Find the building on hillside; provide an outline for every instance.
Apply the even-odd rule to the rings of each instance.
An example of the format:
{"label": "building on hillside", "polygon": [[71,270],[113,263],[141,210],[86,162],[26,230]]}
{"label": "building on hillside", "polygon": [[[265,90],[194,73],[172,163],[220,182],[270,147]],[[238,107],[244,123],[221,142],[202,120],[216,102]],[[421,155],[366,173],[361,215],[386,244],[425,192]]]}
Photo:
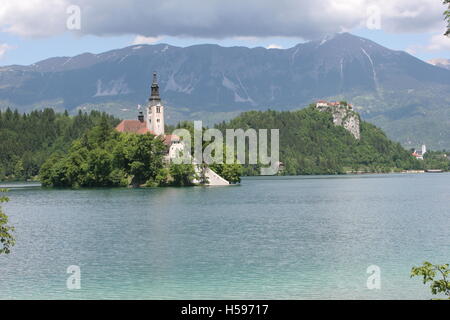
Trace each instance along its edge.
{"label": "building on hillside", "polygon": [[[170,161],[178,156],[184,149],[184,145],[179,136],[171,134],[165,134],[164,107],[161,101],[156,73],[153,73],[153,79],[151,87],[151,92],[148,104],[145,113],[140,111],[136,120],[123,120],[115,129],[120,132],[126,132],[138,134],[143,134],[150,133],[156,136],[156,138],[162,139],[164,143],[167,147],[166,154],[164,159],[166,163],[170,163]],[[227,185],[230,183],[221,177],[209,168],[205,168],[199,164],[195,164],[195,160],[194,163],[196,172],[205,176],[208,181],[207,185]]]}
{"label": "building on hillside", "polygon": [[353,106],[344,101],[340,102],[330,102],[322,100],[318,100],[315,105],[316,109],[322,112],[327,112],[332,114],[333,118],[333,123],[337,126],[341,126],[351,133],[358,141],[361,137],[360,130],[360,119],[358,114],[353,110]]}
{"label": "building on hillside", "polygon": [[422,145],[421,150],[414,150],[414,152],[412,154],[415,158],[419,160],[423,160],[424,159],[423,157],[427,151],[426,146],[427,145]]}
{"label": "building on hillside", "polygon": [[331,102],[323,100],[320,100],[316,102],[316,108],[320,109],[324,109],[328,108],[337,107],[341,106],[346,108],[350,110],[353,110],[353,105],[343,101],[341,102],[336,102],[338,101]]}

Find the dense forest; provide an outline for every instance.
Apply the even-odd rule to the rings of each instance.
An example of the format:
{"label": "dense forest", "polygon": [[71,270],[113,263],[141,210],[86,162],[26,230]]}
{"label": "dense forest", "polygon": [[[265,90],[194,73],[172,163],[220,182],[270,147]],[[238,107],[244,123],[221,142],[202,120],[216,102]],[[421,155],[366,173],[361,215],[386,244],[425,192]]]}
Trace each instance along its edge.
{"label": "dense forest", "polygon": [[[67,152],[54,152],[42,166],[40,172],[40,180],[44,186],[61,187],[119,187],[134,186],[138,187],[177,186],[193,186],[195,181],[207,181],[195,172],[194,164],[168,164],[163,160],[168,148],[161,139],[149,133],[142,135],[130,133],[120,133],[113,129],[106,117],[102,117],[99,124],[86,132],[81,138],[74,140]],[[240,182],[240,166],[214,164],[216,172],[232,183]]]}
{"label": "dense forest", "polygon": [[119,122],[119,120],[104,113],[93,111],[89,114],[80,112],[75,116],[69,116],[67,112],[61,114],[55,113],[53,109],[47,109],[38,111],[34,111],[28,114],[19,114],[18,110],[13,111],[9,109],[0,113],[0,180],[26,180],[36,178],[42,165],[52,153],[57,151],[63,153],[67,151],[74,140],[81,137],[87,130],[92,128],[100,123],[101,119],[105,119],[109,125],[114,126]]}
{"label": "dense forest", "polygon": [[[422,169],[424,164],[412,157],[409,151],[405,150],[401,145],[390,140],[380,129],[369,123],[361,121],[361,140],[356,140],[345,128],[333,125],[332,114],[325,112],[320,112],[312,106],[301,110],[288,112],[266,111],[253,111],[247,112],[228,122],[224,122],[216,126],[222,131],[228,128],[280,129],[280,161],[284,163],[285,168],[283,173],[290,175],[331,174],[339,174],[349,172],[388,172],[412,169]],[[258,165],[247,166],[245,171],[247,175],[258,174]]]}
{"label": "dense forest", "polygon": [[[115,133],[104,119],[100,124],[87,132],[80,138],[73,141],[67,153],[58,151],[52,154],[43,165],[40,171],[40,180],[44,186],[65,187],[99,187],[127,185],[128,183],[125,171],[118,168],[127,166],[128,171],[136,174],[135,183],[140,182],[146,178],[153,176],[160,166],[151,167],[150,163],[162,162],[162,157],[164,146],[160,140],[156,141],[151,135],[130,135]],[[145,165],[143,159],[149,160]],[[132,158],[136,161],[128,161]]]}
{"label": "dense forest", "polygon": [[423,169],[427,170],[434,169],[439,169],[445,171],[450,171],[450,153],[444,150],[445,151],[429,151],[425,153],[423,162],[421,161]]}
{"label": "dense forest", "polygon": [[[67,112],[61,114],[49,109],[23,114],[8,109],[0,113],[0,180],[13,180],[40,179],[44,185],[74,187],[142,185],[152,186],[173,185],[189,185],[195,173],[191,165],[177,165],[165,166],[162,159],[167,147],[158,139],[151,135],[139,135],[118,133],[113,129],[119,120],[107,114],[94,111],[88,114],[80,112],[75,116],[69,116]],[[223,131],[228,128],[280,129],[280,159],[284,164],[284,169],[281,174],[293,175],[298,174],[339,174],[349,172],[388,172],[405,170],[436,169],[450,170],[450,160],[445,152],[430,151],[426,153],[423,161],[416,160],[400,144],[389,140],[383,132],[372,124],[361,121],[361,139],[357,140],[345,129],[333,124],[331,114],[317,111],[312,105],[305,109],[290,112],[262,111],[247,112],[230,121],[219,124],[215,127]],[[213,164],[212,169],[229,181],[239,182],[239,175],[259,175],[259,165],[246,165],[243,171],[241,165],[227,165]],[[168,132],[176,128],[186,128],[193,132],[193,125],[189,122],[182,122],[175,127],[167,126]]]}

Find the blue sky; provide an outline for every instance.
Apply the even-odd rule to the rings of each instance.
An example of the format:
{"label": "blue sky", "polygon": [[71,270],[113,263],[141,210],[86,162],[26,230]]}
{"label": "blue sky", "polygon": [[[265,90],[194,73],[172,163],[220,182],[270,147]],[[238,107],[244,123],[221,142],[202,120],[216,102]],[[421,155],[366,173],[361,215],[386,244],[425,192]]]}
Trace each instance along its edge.
{"label": "blue sky", "polygon": [[[21,5],[15,0],[2,0],[0,7],[0,65],[22,64],[27,65],[53,56],[71,56],[87,52],[98,53],[139,43],[166,43],[177,46],[186,46],[203,43],[214,43],[224,46],[235,46],[289,48],[299,43],[334,32],[346,31],[372,40],[391,49],[404,50],[423,60],[435,58],[450,58],[450,39],[441,36],[446,26],[441,15],[445,8],[435,0],[393,0],[376,2],[379,13],[380,24],[379,28],[371,28],[366,21],[374,2],[370,0],[334,0],[318,0],[315,5],[305,0],[290,0],[268,1],[242,0],[237,12],[232,5],[233,0],[226,2],[215,0],[207,2],[195,0],[153,0],[149,1],[129,0],[126,6],[123,0],[80,0],[68,2],[64,0],[20,0]],[[69,14],[66,9],[72,3],[76,3],[80,9],[80,30],[69,31],[64,25]],[[195,11],[195,17],[182,19],[179,15],[190,16]],[[319,15],[322,10],[326,27]]]}

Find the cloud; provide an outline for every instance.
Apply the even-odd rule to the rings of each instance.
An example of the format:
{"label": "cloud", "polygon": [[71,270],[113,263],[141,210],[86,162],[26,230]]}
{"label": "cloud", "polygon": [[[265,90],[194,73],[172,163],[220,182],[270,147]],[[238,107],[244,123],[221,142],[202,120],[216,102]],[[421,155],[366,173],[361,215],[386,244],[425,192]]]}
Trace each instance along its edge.
{"label": "cloud", "polygon": [[423,45],[418,45],[412,46],[404,50],[407,52],[411,54],[411,55],[415,55],[419,53],[427,52],[440,51],[449,51],[450,49],[450,38],[445,36],[441,34],[436,34],[438,35],[432,35],[427,44]]}
{"label": "cloud", "polygon": [[282,49],[284,48],[280,45],[275,44],[271,44],[267,46],[267,49]]}
{"label": "cloud", "polygon": [[162,36],[154,37],[136,36],[132,43],[133,45],[144,44],[152,44],[157,42],[163,39],[163,37]]}
{"label": "cloud", "polygon": [[112,35],[135,34],[151,39],[164,36],[214,38],[218,39],[236,37],[299,37],[305,39],[312,39],[328,34],[368,26],[368,19],[373,18],[374,8],[380,19],[380,27],[387,32],[399,33],[443,31],[445,26],[442,14],[445,8],[441,0],[323,0],[319,1],[301,0],[207,0],[95,0],[2,0],[0,6],[0,30],[21,36],[32,37],[49,36],[65,32],[68,17],[67,8],[71,5],[78,5],[81,10],[81,29],[75,32],[84,35]]}
{"label": "cloud", "polygon": [[9,45],[4,43],[0,43],[0,59],[2,59],[8,50],[12,49],[13,47]]}
{"label": "cloud", "polygon": [[67,15],[66,11],[69,6],[69,1],[65,0],[23,0],[19,1],[11,0],[2,0],[0,4],[0,30],[2,31],[21,36],[35,37],[44,36],[50,36],[65,31]]}
{"label": "cloud", "polygon": [[450,50],[450,38],[443,35],[433,35],[431,38],[429,43],[426,47],[427,50],[432,51],[446,50]]}

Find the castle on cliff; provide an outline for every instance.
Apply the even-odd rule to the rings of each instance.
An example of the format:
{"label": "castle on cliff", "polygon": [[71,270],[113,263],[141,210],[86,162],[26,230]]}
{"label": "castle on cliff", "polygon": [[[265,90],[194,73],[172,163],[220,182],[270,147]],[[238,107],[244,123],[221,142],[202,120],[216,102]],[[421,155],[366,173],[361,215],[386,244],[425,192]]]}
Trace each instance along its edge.
{"label": "castle on cliff", "polygon": [[359,140],[361,138],[360,127],[360,119],[358,114],[353,110],[353,106],[344,101],[340,102],[330,102],[322,100],[317,101],[315,106],[319,111],[331,113],[333,117],[333,123],[337,126],[342,126],[353,135],[355,139]]}

